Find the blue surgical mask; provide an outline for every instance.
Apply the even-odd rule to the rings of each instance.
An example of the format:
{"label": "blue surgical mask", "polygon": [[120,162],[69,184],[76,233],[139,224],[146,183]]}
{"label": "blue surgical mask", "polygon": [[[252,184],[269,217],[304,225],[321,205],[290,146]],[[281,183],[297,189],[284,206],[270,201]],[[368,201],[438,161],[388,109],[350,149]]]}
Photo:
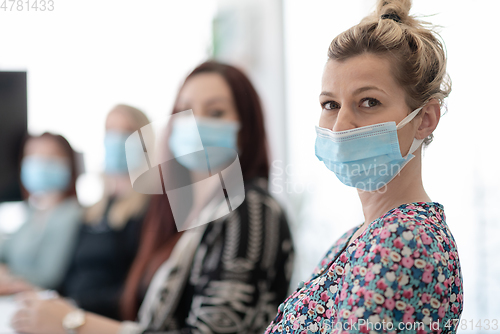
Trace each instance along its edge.
{"label": "blue surgical mask", "polygon": [[104,146],[105,144],[105,174],[124,174],[128,172],[126,155],[125,146],[125,142],[128,137],[130,133],[119,132],[115,131],[107,131],[105,135]]}
{"label": "blue surgical mask", "polygon": [[25,188],[31,193],[44,193],[56,191],[63,191],[67,189],[71,179],[71,171],[68,163],[62,159],[37,156],[31,155],[32,156],[27,156],[22,160],[21,171],[21,180]]}
{"label": "blue surgical mask", "polygon": [[[174,121],[172,131],[169,142],[169,147],[179,163],[188,169],[194,171],[202,171],[207,170],[207,163],[211,173],[215,172],[223,166],[234,159],[237,148],[237,137],[240,126],[238,122],[205,118],[196,118],[197,130],[188,120],[178,116]],[[200,138],[205,151],[198,154],[192,154],[199,150],[199,143],[198,138]],[[200,136],[196,133],[196,129]],[[230,150],[224,149],[229,148]]]}
{"label": "blue surgical mask", "polygon": [[366,191],[374,191],[381,188],[391,181],[414,156],[413,154],[421,144],[423,140],[414,139],[407,156],[402,157],[399,144],[397,132],[414,118],[422,108],[418,108],[408,115],[396,126],[395,122],[380,123],[344,131],[337,132],[316,126],[317,137],[315,145],[316,156],[324,163],[327,168],[334,172],[340,181],[346,185]]}

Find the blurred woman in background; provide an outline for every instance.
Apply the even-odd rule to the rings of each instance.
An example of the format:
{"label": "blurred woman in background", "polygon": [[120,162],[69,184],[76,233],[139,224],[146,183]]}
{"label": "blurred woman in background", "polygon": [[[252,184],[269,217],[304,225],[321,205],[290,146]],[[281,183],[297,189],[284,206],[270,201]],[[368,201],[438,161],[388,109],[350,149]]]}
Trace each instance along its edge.
{"label": "blurred woman in background", "polygon": [[[166,189],[178,189],[171,184],[187,175],[193,190],[190,206],[192,221],[212,215],[221,208],[227,209],[226,198],[219,202],[212,187],[199,186],[207,177],[196,168],[208,163],[204,154],[184,160],[182,150],[188,147],[189,152],[199,135],[204,147],[227,148],[238,152],[244,184],[245,198],[242,204],[221,218],[178,233],[173,215],[174,199],[163,195],[154,195],[143,229],[140,249],[129,274],[123,296],[122,311],[125,319],[138,322],[118,322],[76,309],[61,299],[41,300],[34,295],[25,295],[20,309],[11,321],[16,330],[26,333],[63,333],[67,330],[78,330],[79,334],[105,333],[114,334],[126,334],[152,332],[247,333],[261,333],[287,293],[293,262],[293,246],[287,221],[283,210],[267,191],[269,165],[263,113],[258,95],[247,77],[236,68],[215,62],[206,62],[197,67],[186,79],[177,96],[173,114],[192,108],[198,130],[193,133],[181,116],[172,122],[168,138],[168,152],[177,158],[168,162],[168,168],[162,170]],[[223,154],[214,159],[209,159],[213,175],[235,160]]]}
{"label": "blurred woman in background", "polygon": [[71,254],[73,250],[82,213],[82,209],[79,204],[76,195],[77,166],[75,153],[66,139],[58,134],[45,133],[39,136],[29,136],[26,140],[24,145],[20,171],[22,191],[27,207],[28,216],[26,222],[9,238],[0,244],[0,261],[5,264],[1,267],[0,282],[0,294],[7,295],[30,289],[34,286],[47,289],[56,288],[61,282],[68,267]]}
{"label": "blurred woman in background", "polygon": [[78,240],[70,268],[59,290],[61,294],[70,298],[81,308],[115,319],[119,318],[119,302],[125,279],[136,254],[138,248],[142,223],[149,201],[148,196],[133,191],[128,172],[125,151],[125,141],[130,134],[149,123],[148,119],[142,111],[126,105],[117,105],[108,114],[106,120],[105,148],[104,193],[102,199],[86,211],[83,224],[79,232]]}

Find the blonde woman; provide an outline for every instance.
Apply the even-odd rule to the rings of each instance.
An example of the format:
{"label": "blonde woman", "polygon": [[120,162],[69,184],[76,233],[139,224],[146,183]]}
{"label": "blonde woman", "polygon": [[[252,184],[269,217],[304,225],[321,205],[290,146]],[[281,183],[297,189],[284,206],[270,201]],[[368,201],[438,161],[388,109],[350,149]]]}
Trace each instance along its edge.
{"label": "blonde woman", "polygon": [[296,291],[281,304],[275,320],[268,326],[266,333],[356,333],[389,332],[422,333],[455,333],[463,307],[462,275],[456,243],[446,223],[443,206],[431,200],[423,187],[421,172],[421,156],[422,144],[428,144],[439,121],[444,98],[451,92],[446,73],[446,59],[443,46],[434,32],[409,14],[411,0],[378,0],[376,11],[351,28],[334,38],[330,45],[319,98],[322,111],[317,132],[316,155],[346,186],[357,187],[365,219],[361,225],[346,232],[333,246],[321,262],[310,279],[301,283]]}
{"label": "blonde woman", "polygon": [[74,300],[78,306],[86,310],[117,319],[119,318],[119,303],[127,274],[137,252],[139,243],[143,219],[149,203],[149,196],[137,193],[132,189],[128,172],[125,151],[125,141],[129,135],[150,122],[144,113],[137,109],[127,105],[117,105],[108,114],[106,119],[104,180],[105,184],[105,190],[102,199],[87,210],[69,270],[60,289],[61,294]]}

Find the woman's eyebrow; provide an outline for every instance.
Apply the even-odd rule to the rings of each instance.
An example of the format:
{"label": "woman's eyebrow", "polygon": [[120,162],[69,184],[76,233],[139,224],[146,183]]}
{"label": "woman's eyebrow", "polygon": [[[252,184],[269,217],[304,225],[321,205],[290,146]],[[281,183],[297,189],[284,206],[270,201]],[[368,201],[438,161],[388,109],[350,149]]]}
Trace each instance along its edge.
{"label": "woman's eyebrow", "polygon": [[326,91],[322,91],[324,92],[321,92],[319,96],[321,97],[322,96],[328,96],[333,98],[335,96],[331,93]]}
{"label": "woman's eyebrow", "polygon": [[365,86],[357,89],[353,92],[353,95],[355,95],[368,90],[376,90],[380,91],[385,94],[387,94],[384,90],[375,86]]}
{"label": "woman's eyebrow", "polygon": [[[385,94],[387,94],[384,90],[378,87],[374,86],[365,86],[357,89],[353,92],[353,96],[354,95],[361,93],[365,91],[372,90],[376,90],[380,91]],[[334,97],[334,94],[330,92],[326,91],[324,91],[320,93],[320,97],[323,96]]]}
{"label": "woman's eyebrow", "polygon": [[219,102],[227,102],[229,99],[225,97],[215,97],[205,101],[205,103],[203,104],[208,105],[213,104]]}

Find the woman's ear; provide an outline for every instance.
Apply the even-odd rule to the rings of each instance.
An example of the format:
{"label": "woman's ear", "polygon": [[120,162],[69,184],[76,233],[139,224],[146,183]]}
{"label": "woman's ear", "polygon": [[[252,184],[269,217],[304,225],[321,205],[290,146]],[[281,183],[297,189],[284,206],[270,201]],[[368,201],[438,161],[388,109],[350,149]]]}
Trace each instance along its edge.
{"label": "woman's ear", "polygon": [[415,136],[418,139],[424,139],[433,133],[439,122],[441,113],[440,110],[440,105],[437,99],[431,99],[422,109],[422,119]]}

